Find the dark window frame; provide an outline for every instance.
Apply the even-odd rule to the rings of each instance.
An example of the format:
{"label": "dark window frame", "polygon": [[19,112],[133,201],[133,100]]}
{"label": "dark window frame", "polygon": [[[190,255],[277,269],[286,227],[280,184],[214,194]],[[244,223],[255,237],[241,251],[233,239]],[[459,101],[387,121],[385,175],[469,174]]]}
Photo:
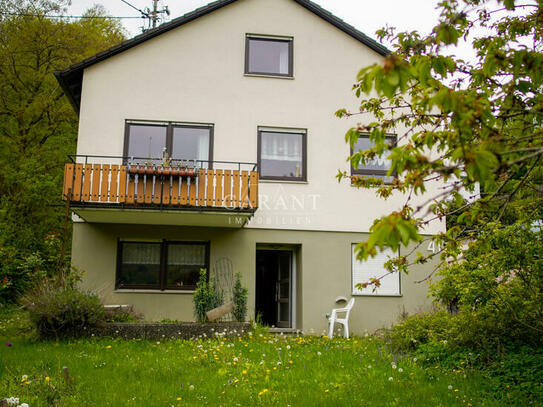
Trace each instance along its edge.
{"label": "dark window frame", "polygon": [[[388,170],[380,170],[360,168],[355,169],[351,163],[351,176],[368,176],[370,177],[375,175],[380,176],[387,177]],[[394,134],[387,134],[385,138],[392,140],[392,145],[395,146],[397,142],[397,136]],[[365,133],[362,133],[359,138],[365,138],[369,139],[369,134]],[[350,150],[351,157],[357,150],[351,147]],[[389,177],[396,178],[396,173],[394,172],[393,174],[389,175]]]}
{"label": "dark window frame", "polygon": [[[205,264],[203,268],[207,270],[207,277],[209,280],[210,254],[210,242],[194,241],[180,241],[172,240],[150,241],[130,241],[118,239],[116,268],[115,285],[116,290],[128,289],[149,290],[158,290],[163,291],[167,290],[186,291],[193,291],[196,289],[196,285],[185,285],[177,287],[167,285],[167,255],[168,245],[198,245],[205,246]],[[154,285],[144,284],[120,284],[120,275],[122,263],[122,249],[124,244],[151,244],[160,245],[160,265],[159,284]]]}
{"label": "dark window frame", "polygon": [[[272,127],[267,127],[263,126],[258,128],[257,145],[257,163],[259,170],[259,179],[262,180],[290,181],[307,182],[307,129],[289,129],[287,128],[279,130],[280,129],[274,131]],[[302,176],[300,177],[263,176],[262,173],[261,159],[262,147],[262,133],[291,134],[297,134],[302,136]]]}
{"label": "dark window frame", "polygon": [[[137,120],[127,119],[125,122],[125,129],[124,138],[123,155],[124,159],[122,164],[128,164],[129,158],[129,150],[130,128],[131,125],[138,126],[143,126],[166,127],[166,151],[171,158],[175,160],[172,156],[174,128],[209,129],[209,154],[208,152],[209,169],[213,169],[214,137],[214,124],[178,122],[166,121],[159,121]],[[161,158],[159,157],[151,157],[154,158]]]}
{"label": "dark window frame", "polygon": [[[294,49],[294,37],[281,37],[269,36],[253,34],[246,34],[245,49],[245,68],[244,73],[247,75],[256,75],[276,77],[283,78],[294,78],[294,63],[293,59]],[[283,42],[288,43],[289,47],[288,58],[289,56],[288,67],[288,73],[286,74],[265,72],[251,71],[250,68],[250,40],[268,41],[273,42]]]}

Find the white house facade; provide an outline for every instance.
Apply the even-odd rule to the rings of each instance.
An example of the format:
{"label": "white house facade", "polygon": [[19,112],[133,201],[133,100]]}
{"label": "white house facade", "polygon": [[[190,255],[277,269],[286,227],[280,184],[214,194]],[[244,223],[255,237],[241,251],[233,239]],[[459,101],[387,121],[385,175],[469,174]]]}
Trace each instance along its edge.
{"label": "white house facade", "polygon": [[[383,273],[384,255],[362,264],[353,255],[353,245],[366,239],[374,219],[401,207],[406,198],[398,194],[382,201],[373,191],[354,188],[349,182],[338,182],[335,176],[339,170],[353,172],[346,160],[351,153],[343,134],[363,116],[352,121],[336,119],[333,112],[342,107],[357,109],[357,101],[351,91],[357,72],[364,66],[382,62],[388,50],[308,0],[219,0],[55,74],[80,116],[77,153],[67,166],[63,199],[69,199],[74,218],[72,263],[86,272],[82,286],[98,293],[107,304],[131,304],[148,319],[193,320],[192,296],[200,267],[213,273],[239,272],[249,292],[249,317],[259,316],[264,323],[285,329],[323,332],[327,323],[325,315],[336,306],[335,298],[357,296],[350,324],[355,333],[374,330],[394,322],[402,311],[414,312],[430,306],[426,284],[416,283],[431,272],[433,264],[420,265],[408,275],[388,275],[379,289],[359,291],[354,285]],[[386,159],[355,172],[360,175],[384,176],[388,164]],[[444,225],[434,221],[425,231],[430,235],[443,231]],[[367,140],[362,138],[358,147],[363,148]],[[440,185],[429,185],[430,193]]]}

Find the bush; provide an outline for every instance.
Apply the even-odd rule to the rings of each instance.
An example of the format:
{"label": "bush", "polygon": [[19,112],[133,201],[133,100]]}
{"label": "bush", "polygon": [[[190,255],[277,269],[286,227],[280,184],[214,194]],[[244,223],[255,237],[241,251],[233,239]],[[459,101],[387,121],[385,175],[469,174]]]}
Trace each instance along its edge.
{"label": "bush", "polygon": [[142,315],[136,312],[132,306],[126,307],[122,306],[124,307],[106,308],[104,309],[105,315],[105,322],[118,323],[122,323],[135,322],[144,318]]}
{"label": "bush", "polygon": [[463,254],[462,260],[451,264],[441,269],[439,274],[442,278],[432,286],[432,293],[437,300],[444,304],[457,306],[473,326],[465,324],[471,335],[476,335],[470,340],[479,346],[488,346],[495,347],[510,343],[521,343],[531,346],[539,346],[543,345],[543,287],[543,228],[535,228],[530,224],[518,223],[496,230],[490,226]]}
{"label": "bush", "polygon": [[404,318],[390,330],[386,331],[385,336],[386,340],[397,350],[413,350],[418,348],[421,344],[425,344],[434,341],[441,341],[448,337],[448,332],[450,331],[452,322],[449,315],[446,311],[440,311],[430,314],[419,314]]}
{"label": "bush", "polygon": [[223,301],[223,293],[213,284],[208,282],[207,272],[204,268],[200,272],[200,277],[193,297],[194,311],[197,322],[207,322],[207,312],[222,305]]}
{"label": "bush", "polygon": [[480,312],[461,310],[456,314],[450,314],[445,311],[440,311],[430,314],[416,315],[405,318],[386,332],[385,337],[394,350],[409,351],[427,366],[439,365],[443,370],[473,368],[480,370],[485,377],[485,391],[498,399],[514,397],[515,391],[522,395],[522,399],[528,395],[535,405],[539,405],[543,398],[543,349],[539,345],[525,346],[523,341],[515,342],[503,334],[508,328],[502,326],[500,317],[492,318]]}
{"label": "bush", "polygon": [[247,302],[248,292],[247,288],[243,287],[241,283],[241,277],[238,272],[235,277],[235,281],[233,289],[233,297],[234,309],[233,313],[236,321],[240,322],[244,322],[246,317],[247,309]]}
{"label": "bush", "polygon": [[39,251],[31,252],[25,252],[11,246],[0,244],[0,302],[14,303],[24,293],[46,279],[57,280],[60,270],[66,275],[71,273],[70,264],[70,258],[67,254],[63,260],[63,264],[60,265],[61,249],[62,241],[60,235],[55,232],[50,232],[45,238]]}
{"label": "bush", "polygon": [[30,318],[40,337],[44,338],[77,335],[81,330],[98,325],[104,321],[105,315],[103,307],[98,297],[94,294],[81,292],[73,288],[61,287],[54,287],[46,284],[46,287],[42,288],[31,293],[24,297],[24,303],[29,312]]}

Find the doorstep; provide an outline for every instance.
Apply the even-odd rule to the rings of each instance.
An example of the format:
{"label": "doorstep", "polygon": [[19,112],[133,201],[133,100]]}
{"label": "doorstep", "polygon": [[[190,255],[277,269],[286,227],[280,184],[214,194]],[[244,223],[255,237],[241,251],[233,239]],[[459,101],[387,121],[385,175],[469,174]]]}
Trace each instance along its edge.
{"label": "doorstep", "polygon": [[271,333],[278,334],[301,334],[301,330],[299,330],[295,328],[280,328],[272,327],[274,328],[269,328],[269,332]]}

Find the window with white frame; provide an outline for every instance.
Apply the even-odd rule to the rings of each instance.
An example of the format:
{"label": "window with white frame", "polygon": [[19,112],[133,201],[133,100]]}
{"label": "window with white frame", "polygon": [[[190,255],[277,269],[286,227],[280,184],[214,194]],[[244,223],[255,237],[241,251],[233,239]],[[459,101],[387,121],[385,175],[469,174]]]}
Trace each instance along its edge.
{"label": "window with white frame", "polygon": [[[395,296],[401,294],[400,273],[396,272],[391,274],[384,266],[385,262],[396,255],[390,250],[386,250],[378,253],[376,257],[369,258],[365,261],[361,261],[356,258],[355,248],[356,244],[353,244],[351,249],[352,255],[352,295],[358,295]],[[370,284],[365,288],[358,288],[357,285],[362,283],[369,282],[371,278],[380,278],[380,286],[376,287]]]}

